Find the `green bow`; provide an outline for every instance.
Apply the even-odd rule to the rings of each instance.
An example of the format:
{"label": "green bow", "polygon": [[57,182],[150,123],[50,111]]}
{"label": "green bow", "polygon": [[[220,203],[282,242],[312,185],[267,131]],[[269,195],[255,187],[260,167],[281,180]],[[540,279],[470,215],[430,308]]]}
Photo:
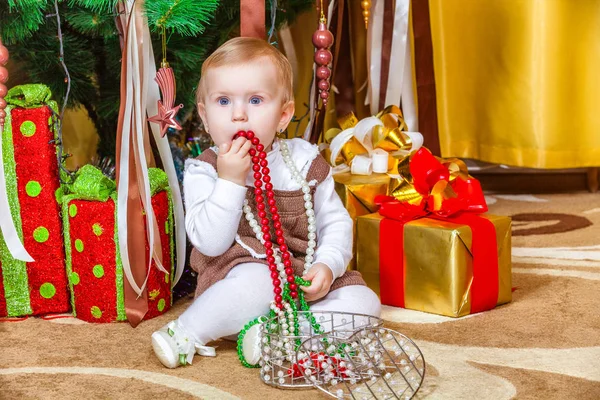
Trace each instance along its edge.
{"label": "green bow", "polygon": [[6,102],[10,105],[26,108],[31,108],[38,107],[44,104],[55,103],[50,106],[56,110],[56,103],[51,100],[52,94],[48,86],[41,84],[26,84],[13,87],[8,92],[5,98]]}
{"label": "green bow", "polygon": [[[80,199],[95,201],[106,201],[116,190],[116,183],[107,177],[97,168],[91,165],[85,165],[76,172],[74,182],[68,186],[69,192]],[[163,190],[167,190],[169,186],[167,174],[163,171],[157,168],[149,168],[148,172],[149,176],[151,196]]]}

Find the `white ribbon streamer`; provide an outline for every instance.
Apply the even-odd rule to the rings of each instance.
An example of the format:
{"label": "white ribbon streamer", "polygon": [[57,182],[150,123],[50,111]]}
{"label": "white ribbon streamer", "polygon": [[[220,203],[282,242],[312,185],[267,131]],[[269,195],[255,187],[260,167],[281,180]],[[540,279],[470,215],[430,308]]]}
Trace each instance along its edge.
{"label": "white ribbon streamer", "polygon": [[[393,104],[401,104],[400,100],[402,99],[403,89],[403,82],[405,78],[404,70],[406,66],[405,60],[407,53],[407,49],[410,51],[409,39],[408,34],[410,6],[410,0],[396,0],[391,48],[387,88],[380,88],[380,90],[386,90],[385,101],[384,107]],[[405,105],[402,101],[402,109]]]}
{"label": "white ribbon streamer", "polygon": [[379,99],[381,68],[382,40],[383,34],[383,24],[384,0],[374,0],[371,7],[372,13],[372,19],[369,24],[368,28],[367,37],[368,44],[367,49],[367,55],[369,62],[369,72],[367,96],[365,100],[365,105],[370,105],[372,115],[379,111]]}
{"label": "white ribbon streamer", "polygon": [[[147,55],[149,48],[144,31],[142,40],[143,46],[141,53],[142,58],[141,62],[138,44],[138,32],[134,25],[133,29],[134,39],[130,42],[134,44],[134,50],[133,54],[134,66],[141,66],[141,71],[143,75],[134,74],[134,78],[141,78],[138,85],[134,86],[133,90],[135,98],[134,104],[135,126],[134,136],[138,146],[133,146],[141,165],[143,192],[141,198],[146,217],[146,234],[149,245],[147,274],[143,285],[141,289],[143,291],[148,281],[153,258],[159,270],[168,273],[160,262],[158,256],[154,251],[155,238],[154,236],[155,232],[154,227],[156,219],[151,201],[151,194],[146,155],[144,148],[145,143],[144,139],[147,134],[146,107],[147,89],[149,81],[149,64]],[[145,17],[142,17],[144,22],[143,25],[143,31],[147,30],[147,22]],[[133,19],[137,18],[136,14]]]}
{"label": "white ribbon streamer", "polygon": [[[416,105],[416,97],[415,93],[416,87],[416,78],[414,72],[412,56],[412,51],[409,40],[409,45],[406,46],[406,52],[404,72],[404,77],[402,87],[402,93],[401,102],[403,114],[405,121],[409,130],[414,132],[419,130],[418,117],[418,111]],[[406,38],[409,39],[410,35]]]}

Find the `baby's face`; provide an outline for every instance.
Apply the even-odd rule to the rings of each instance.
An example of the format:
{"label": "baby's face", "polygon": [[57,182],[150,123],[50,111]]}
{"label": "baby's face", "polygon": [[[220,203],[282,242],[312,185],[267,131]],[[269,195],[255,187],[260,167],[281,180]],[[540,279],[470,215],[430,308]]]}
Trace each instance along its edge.
{"label": "baby's face", "polygon": [[216,146],[230,142],[235,134],[241,130],[254,132],[268,150],[278,130],[286,128],[293,115],[294,110],[293,101],[284,105],[284,91],[282,86],[279,82],[276,68],[267,58],[235,66],[226,66],[209,69],[206,73],[207,91],[202,103],[198,104],[199,112]]}

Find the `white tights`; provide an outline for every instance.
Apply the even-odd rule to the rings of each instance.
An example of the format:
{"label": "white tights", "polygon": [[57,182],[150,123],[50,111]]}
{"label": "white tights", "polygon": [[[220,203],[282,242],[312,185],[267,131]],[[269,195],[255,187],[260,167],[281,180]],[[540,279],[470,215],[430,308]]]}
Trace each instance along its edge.
{"label": "white tights", "polygon": [[[231,270],[224,279],[214,284],[198,297],[178,319],[178,324],[191,334],[197,343],[203,345],[211,341],[236,334],[242,329],[245,324],[259,316],[268,314],[270,302],[273,298],[273,287],[270,272],[266,265],[257,263],[246,263],[238,265]],[[373,291],[365,286],[355,285],[340,288],[327,294],[326,296],[310,305],[312,311],[332,311],[370,315],[379,317],[381,308],[379,299]]]}

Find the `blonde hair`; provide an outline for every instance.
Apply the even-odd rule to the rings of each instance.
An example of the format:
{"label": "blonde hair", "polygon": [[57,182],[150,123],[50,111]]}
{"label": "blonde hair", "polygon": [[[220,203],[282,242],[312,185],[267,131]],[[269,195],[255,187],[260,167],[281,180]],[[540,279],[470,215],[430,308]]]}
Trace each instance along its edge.
{"label": "blonde hair", "polygon": [[291,65],[285,56],[273,46],[261,39],[248,37],[237,37],[226,42],[222,45],[205,60],[202,66],[200,79],[196,93],[196,102],[201,104],[206,93],[206,73],[211,69],[226,66],[255,61],[262,58],[268,58],[275,66],[278,72],[278,78],[284,90],[284,104],[293,99],[293,78]]}

